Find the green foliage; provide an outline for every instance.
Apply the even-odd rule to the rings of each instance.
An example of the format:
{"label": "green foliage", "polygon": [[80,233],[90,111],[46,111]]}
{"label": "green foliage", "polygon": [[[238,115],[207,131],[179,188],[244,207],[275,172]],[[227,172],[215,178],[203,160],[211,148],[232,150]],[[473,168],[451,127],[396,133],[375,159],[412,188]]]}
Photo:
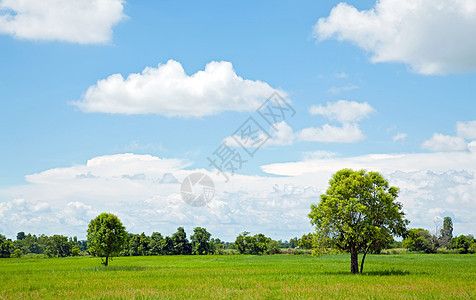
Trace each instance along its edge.
{"label": "green foliage", "polygon": [[358,273],[358,254],[360,250],[364,253],[361,266],[361,273],[366,253],[374,249],[380,247],[390,241],[392,236],[401,236],[405,233],[408,222],[404,217],[402,204],[396,201],[399,189],[395,187],[390,187],[388,181],[380,174],[376,172],[356,171],[349,169],[343,169],[334,174],[329,183],[329,187],[325,194],[321,195],[321,202],[317,205],[312,204],[310,216],[311,222],[316,228],[315,249],[314,253],[319,255],[326,249],[334,247],[351,253],[351,273]]}
{"label": "green foliage", "polygon": [[247,248],[246,241],[246,237],[248,236],[249,232],[245,232],[247,231],[244,232],[236,237],[235,242],[234,244],[236,249],[238,250],[240,254],[245,254]]}
{"label": "green foliage", "polygon": [[463,254],[476,252],[476,251],[473,251],[474,247],[474,245],[476,242],[473,236],[471,235],[461,235],[457,237],[456,237],[451,240],[451,244],[453,249],[457,249],[459,253]]}
{"label": "green foliage", "polygon": [[163,251],[162,244],[164,239],[161,233],[157,232],[153,232],[150,238],[150,254],[155,255],[160,255],[164,254]]}
{"label": "green foliage", "polygon": [[279,253],[279,243],[264,235],[260,233],[250,237],[249,232],[243,232],[242,234],[238,235],[235,241],[235,246],[240,254],[245,254],[260,255],[265,253],[270,254],[274,254]]}
{"label": "green foliage", "polygon": [[45,253],[48,257],[63,257],[70,256],[73,245],[71,241],[69,241],[67,237],[62,235],[53,235],[53,236],[49,238],[46,244]]}
{"label": "green foliage", "polygon": [[290,239],[289,243],[289,247],[291,248],[295,248],[299,246],[298,244],[299,242],[299,238],[295,237],[291,239]]}
{"label": "green foliage", "polygon": [[15,249],[11,255],[12,258],[21,258],[23,254],[21,250],[19,249]]}
{"label": "green foliage", "polygon": [[167,236],[166,236],[164,240],[162,242],[162,254],[167,255],[174,255],[174,243],[171,237]]}
{"label": "green foliage", "polygon": [[177,232],[173,234],[171,238],[173,243],[173,254],[176,255],[188,255],[192,254],[192,247],[186,236],[186,235],[185,231],[183,227],[177,227]]}
{"label": "green foliage", "polygon": [[453,231],[453,223],[451,217],[445,217],[443,223],[443,227],[440,231],[440,233],[439,244],[443,247],[449,248],[451,245],[451,240],[453,237],[452,233]]}
{"label": "green foliage", "polygon": [[279,254],[281,253],[280,249],[280,245],[278,241],[272,240],[270,238],[270,240],[267,245],[267,248],[266,253],[271,255],[274,254]]}
{"label": "green foliage", "polygon": [[434,253],[436,250],[434,243],[432,241],[432,236],[429,231],[421,228],[415,229],[410,229],[407,233],[402,245],[410,251],[419,251],[427,253]]}
{"label": "green foliage", "polygon": [[312,233],[308,233],[310,234],[304,234],[301,238],[298,243],[299,248],[302,249],[312,249],[313,247],[313,240],[314,238]]}
{"label": "green foliage", "polygon": [[5,236],[0,234],[0,258],[9,258],[15,249],[14,245],[12,241],[7,239]]}
{"label": "green foliage", "polygon": [[226,244],[223,242],[218,238],[211,238],[210,243],[210,249],[211,253],[221,255],[226,254],[225,248],[226,250]]}
{"label": "green foliage", "polygon": [[113,214],[107,213],[102,213],[90,222],[87,232],[88,244],[88,250],[91,255],[102,257],[105,257],[104,265],[107,266],[109,257],[119,254],[126,242],[127,234],[124,227],[118,217]]}
{"label": "green foliage", "polygon": [[16,239],[18,240],[22,240],[26,237],[24,232],[18,232],[17,235]]}
{"label": "green foliage", "polygon": [[128,255],[131,256],[142,256],[149,255],[150,247],[149,248],[150,241],[149,237],[146,236],[145,233],[139,234],[130,234],[129,232],[128,237]]}
{"label": "green foliage", "polygon": [[206,255],[210,253],[210,241],[211,235],[205,228],[199,227],[194,228],[194,233],[191,237],[192,249],[193,254],[202,255]]}

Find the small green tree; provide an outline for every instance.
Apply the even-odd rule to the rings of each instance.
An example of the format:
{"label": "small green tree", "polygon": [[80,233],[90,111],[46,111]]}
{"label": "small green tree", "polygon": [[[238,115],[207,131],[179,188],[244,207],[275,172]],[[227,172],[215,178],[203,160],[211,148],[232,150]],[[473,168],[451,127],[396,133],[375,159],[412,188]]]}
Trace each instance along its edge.
{"label": "small green tree", "polygon": [[421,228],[415,229],[410,229],[407,233],[403,242],[404,247],[411,251],[422,251],[428,253],[435,253],[435,247],[432,241],[432,236],[429,231]]}
{"label": "small green tree", "polygon": [[174,253],[174,243],[171,237],[167,236],[162,240],[162,253],[165,255],[173,255]]}
{"label": "small green tree", "polygon": [[246,231],[237,236],[236,240],[235,238],[235,243],[234,243],[236,248],[239,252],[241,254],[245,254],[247,247],[247,243],[246,239],[248,236],[249,232],[246,232]]}
{"label": "small green tree", "polygon": [[451,217],[445,217],[443,223],[443,227],[440,231],[441,237],[440,235],[439,241],[440,245],[444,247],[448,248],[451,246],[450,242],[453,237],[452,232],[453,234],[453,223]]}
{"label": "small green tree", "polygon": [[207,255],[210,251],[210,242],[211,234],[204,228],[200,227],[196,227],[195,229],[194,227],[194,234],[191,236],[192,248],[193,253],[199,255]]}
{"label": "small green tree", "polygon": [[290,248],[294,248],[298,247],[299,239],[298,237],[293,237],[295,238],[291,238],[289,242],[289,246]]}
{"label": "small green tree", "polygon": [[143,233],[141,234],[129,234],[128,251],[127,255],[134,256],[144,256],[149,255],[150,248],[149,246],[150,242],[150,238]]}
{"label": "small green tree", "polygon": [[261,233],[260,233],[253,236],[248,236],[246,237],[247,241],[247,245],[249,248],[249,254],[258,255],[260,255],[266,252],[268,248],[269,243],[272,242],[270,238]]}
{"label": "small green tree", "polygon": [[109,258],[120,253],[126,243],[127,234],[124,227],[118,217],[110,213],[102,213],[90,222],[87,232],[88,244],[88,250],[91,255],[98,256],[102,259],[104,256],[103,264],[107,267]]}
{"label": "small green tree", "polygon": [[164,239],[160,232],[153,232],[150,238],[150,253],[153,255],[159,255],[164,254],[163,252],[162,243]]}
{"label": "small green tree", "polygon": [[461,235],[457,237],[456,237],[451,240],[452,247],[453,249],[457,249],[459,253],[464,254],[468,253],[471,247],[474,242],[474,237],[471,235],[463,236],[465,235]]}
{"label": "small green tree", "polygon": [[15,249],[13,242],[5,237],[4,235],[0,234],[0,258],[9,258]]}
{"label": "small green tree", "polygon": [[45,254],[49,257],[66,257],[70,255],[71,255],[71,250],[73,246],[66,236],[60,235],[54,235],[48,238],[48,242],[46,243]]}
{"label": "small green tree", "polygon": [[312,224],[316,227],[315,242],[315,255],[324,252],[329,247],[336,247],[351,254],[351,273],[359,273],[358,252],[363,252],[360,270],[362,274],[366,254],[378,244],[390,239],[391,235],[401,236],[405,233],[408,222],[404,217],[402,209],[402,204],[396,201],[399,189],[395,187],[390,187],[388,181],[380,174],[376,172],[356,171],[349,169],[343,169],[334,174],[329,183],[329,187],[325,194],[321,195],[321,202],[317,205],[312,204],[309,216]]}
{"label": "small green tree", "polygon": [[312,249],[313,238],[313,234],[311,233],[307,234],[304,234],[299,240],[298,245],[300,249]]}
{"label": "small green tree", "polygon": [[174,251],[173,252],[174,255],[188,255],[192,254],[192,249],[191,245],[186,236],[186,233],[183,227],[177,227],[177,232],[173,234],[171,238],[173,242]]}

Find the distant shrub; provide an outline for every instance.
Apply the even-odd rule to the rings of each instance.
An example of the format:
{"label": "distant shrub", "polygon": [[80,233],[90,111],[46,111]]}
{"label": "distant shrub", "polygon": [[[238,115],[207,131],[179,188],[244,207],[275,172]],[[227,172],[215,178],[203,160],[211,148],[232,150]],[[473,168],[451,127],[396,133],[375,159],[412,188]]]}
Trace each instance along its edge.
{"label": "distant shrub", "polygon": [[29,253],[27,254],[26,254],[22,256],[23,258],[34,259],[41,259],[46,258],[46,255],[42,254]]}
{"label": "distant shrub", "polygon": [[291,248],[287,248],[285,249],[280,249],[280,254],[295,255],[310,255],[312,254],[312,250],[305,249]]}
{"label": "distant shrub", "polygon": [[439,254],[457,254],[460,252],[456,249],[448,249],[444,247],[439,247],[441,248],[437,248],[436,253]]}
{"label": "distant shrub", "polygon": [[385,249],[380,251],[380,254],[393,255],[403,254],[408,253],[408,250],[405,248],[395,248],[393,249]]}

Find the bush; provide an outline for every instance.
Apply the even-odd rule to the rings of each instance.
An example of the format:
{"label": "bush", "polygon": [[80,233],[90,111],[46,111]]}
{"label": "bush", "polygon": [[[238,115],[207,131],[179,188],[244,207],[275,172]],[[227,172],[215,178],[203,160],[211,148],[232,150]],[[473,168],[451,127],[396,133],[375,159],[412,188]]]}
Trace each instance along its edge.
{"label": "bush", "polygon": [[459,253],[457,249],[450,249],[443,247],[439,247],[441,248],[437,248],[436,253],[439,254],[457,254]]}
{"label": "bush", "polygon": [[393,255],[403,254],[408,253],[408,250],[405,248],[395,248],[393,249],[385,249],[380,251],[380,254]]}
{"label": "bush", "polygon": [[15,249],[11,255],[11,258],[21,258],[23,254],[21,250],[19,249]]}

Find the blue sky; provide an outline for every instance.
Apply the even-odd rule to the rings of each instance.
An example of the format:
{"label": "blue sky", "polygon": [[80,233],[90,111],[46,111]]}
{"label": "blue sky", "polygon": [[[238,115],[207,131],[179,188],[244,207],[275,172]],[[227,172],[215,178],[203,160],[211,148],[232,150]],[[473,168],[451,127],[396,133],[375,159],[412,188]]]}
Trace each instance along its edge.
{"label": "blue sky", "polygon": [[[84,237],[88,221],[101,211],[115,211],[133,233],[159,231],[169,234],[179,227],[205,226],[216,236],[229,240],[244,230],[263,232],[275,238],[287,239],[311,231],[307,215],[311,203],[317,202],[332,173],[345,166],[380,171],[402,190],[401,198],[413,227],[434,228],[433,220],[449,215],[455,220],[455,233],[475,233],[474,208],[476,154],[475,55],[476,9],[472,1],[395,1],[298,1],[220,2],[87,0],[77,7],[72,1],[62,1],[59,8],[55,1],[24,1],[0,0],[0,135],[3,145],[0,149],[0,232],[12,237],[20,230],[36,233],[60,233]],[[279,91],[297,113],[280,124],[276,135],[252,157],[244,157],[247,161],[228,183],[209,166],[207,158],[274,92]],[[216,196],[206,207],[192,208],[180,199],[179,184],[187,175],[198,170],[209,173],[216,185]],[[177,182],[159,183],[164,174],[171,174]],[[86,182],[78,179],[90,174]]]}

